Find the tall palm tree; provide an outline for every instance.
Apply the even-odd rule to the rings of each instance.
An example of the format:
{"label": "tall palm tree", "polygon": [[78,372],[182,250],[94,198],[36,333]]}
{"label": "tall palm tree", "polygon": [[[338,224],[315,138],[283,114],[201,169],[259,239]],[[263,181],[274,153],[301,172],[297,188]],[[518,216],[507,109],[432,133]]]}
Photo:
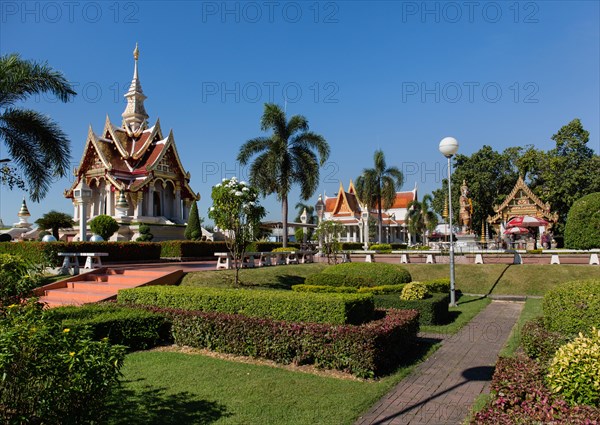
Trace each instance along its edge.
{"label": "tall palm tree", "polygon": [[330,151],[329,145],[322,136],[309,131],[308,121],[304,116],[294,115],[287,120],[285,112],[276,104],[266,103],[261,121],[261,131],[273,130],[269,137],[258,137],[247,141],[240,149],[237,159],[241,165],[246,165],[253,156],[257,155],[250,168],[250,182],[265,196],[275,193],[282,206],[283,238],[283,246],[287,246],[288,230],[288,196],[292,186],[296,183],[300,185],[302,200],[308,200],[316,191],[319,181],[319,168],[327,161]]}
{"label": "tall palm tree", "polygon": [[382,215],[382,209],[387,209],[391,208],[394,202],[397,190],[400,190],[404,179],[402,172],[396,166],[387,167],[384,154],[382,150],[376,150],[374,154],[374,168],[364,169],[362,173],[356,180],[356,188],[358,197],[362,203],[366,205],[369,211],[377,208],[378,216],[378,243],[382,243],[383,222]]}
{"label": "tall palm tree", "polygon": [[422,232],[423,238],[423,242],[426,242],[426,230],[434,231],[438,223],[438,218],[434,211],[430,208],[433,201],[432,195],[426,194],[421,202],[414,200],[409,203],[405,219],[407,222],[410,233],[418,234]]}
{"label": "tall palm tree", "polygon": [[[23,172],[28,183],[31,199],[37,202],[44,198],[54,176],[64,177],[69,170],[70,150],[69,141],[66,135],[52,119],[45,115],[30,109],[15,107],[16,103],[24,101],[32,95],[48,92],[53,93],[62,103],[70,100],[76,93],[61,72],[55,70],[45,63],[39,63],[21,59],[18,54],[0,56],[0,140],[6,145],[10,158]],[[11,176],[3,176],[9,180]]]}

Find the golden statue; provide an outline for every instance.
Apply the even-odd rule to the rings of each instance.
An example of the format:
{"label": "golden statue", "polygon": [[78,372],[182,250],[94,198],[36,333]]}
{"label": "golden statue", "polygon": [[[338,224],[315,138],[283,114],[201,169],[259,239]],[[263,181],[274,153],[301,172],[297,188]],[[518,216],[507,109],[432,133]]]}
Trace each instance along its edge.
{"label": "golden statue", "polygon": [[459,223],[462,227],[463,233],[471,234],[471,220],[473,209],[472,200],[468,197],[469,191],[468,187],[464,179],[461,188],[461,195],[459,199],[460,204]]}

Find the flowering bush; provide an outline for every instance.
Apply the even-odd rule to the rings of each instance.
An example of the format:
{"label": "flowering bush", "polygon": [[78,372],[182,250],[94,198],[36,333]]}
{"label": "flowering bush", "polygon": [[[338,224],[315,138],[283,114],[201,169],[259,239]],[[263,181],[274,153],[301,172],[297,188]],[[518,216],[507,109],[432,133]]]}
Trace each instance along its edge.
{"label": "flowering bush", "polygon": [[213,186],[211,195],[213,203],[208,215],[220,229],[225,230],[227,246],[234,259],[235,272],[235,284],[239,284],[239,270],[241,266],[241,260],[247,246],[254,240],[258,233],[260,221],[266,213],[263,207],[258,204],[258,191],[243,181],[239,182],[235,176],[230,179],[223,179],[221,183]]}
{"label": "flowering bush", "polygon": [[40,304],[30,302],[26,304],[9,306],[0,320],[0,415],[3,423],[29,423],[62,424],[88,423],[102,419],[104,401],[117,381],[124,357],[124,348],[110,345],[107,341],[94,341],[84,332],[62,327],[58,321],[45,317]]}
{"label": "flowering bush", "polygon": [[600,331],[594,327],[588,336],[581,333],[573,341],[562,346],[558,349],[549,367],[547,378],[548,385],[552,391],[558,393],[570,403],[600,406]]}

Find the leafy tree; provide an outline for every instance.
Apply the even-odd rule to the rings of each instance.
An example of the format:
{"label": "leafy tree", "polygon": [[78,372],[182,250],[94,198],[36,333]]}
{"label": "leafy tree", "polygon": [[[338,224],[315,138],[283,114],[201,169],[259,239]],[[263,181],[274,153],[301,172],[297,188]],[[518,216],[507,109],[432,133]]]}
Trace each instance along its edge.
{"label": "leafy tree", "polygon": [[434,231],[438,223],[438,216],[430,208],[430,204],[434,201],[431,195],[428,194],[424,196],[422,201],[413,200],[409,203],[407,213],[405,219],[408,223],[409,232],[415,234],[422,233],[423,238],[423,242],[426,242],[426,230]]}
{"label": "leafy tree", "polygon": [[201,238],[202,234],[201,223],[202,225],[202,220],[199,216],[197,205],[197,201],[194,201],[191,206],[189,214],[188,221],[184,235],[186,239],[191,240],[197,240]]}
{"label": "leafy tree", "polygon": [[116,220],[112,217],[107,215],[99,215],[90,220],[90,228],[93,233],[98,235],[102,237],[107,242],[115,232],[119,230],[120,226]]}
{"label": "leafy tree", "polygon": [[338,255],[341,249],[341,245],[339,241],[341,235],[344,230],[344,225],[338,221],[332,220],[323,220],[316,229],[316,236],[321,240],[322,246],[322,251],[326,256],[329,264],[337,264],[338,259]]}
{"label": "leafy tree", "polygon": [[402,172],[396,166],[387,167],[383,151],[377,150],[374,154],[374,168],[364,169],[362,174],[356,180],[356,189],[359,200],[366,205],[369,210],[377,209],[378,215],[378,243],[382,243],[383,224],[382,209],[386,209],[391,208],[394,202],[397,190],[400,190],[404,180]]}
{"label": "leafy tree", "polygon": [[71,228],[76,224],[68,214],[67,214],[53,210],[45,214],[34,222],[42,230],[51,230],[53,236],[59,241],[59,229],[66,229]]}
{"label": "leafy tree", "polygon": [[141,224],[143,225],[140,225],[138,231],[139,229],[140,236],[135,240],[138,242],[151,242],[154,237],[154,236],[151,232],[151,227],[145,224]]}
{"label": "leafy tree", "polygon": [[255,238],[259,231],[260,221],[266,213],[265,209],[258,203],[258,190],[249,186],[244,182],[240,182],[233,176],[231,179],[223,179],[222,183],[213,186],[211,196],[214,204],[209,211],[209,216],[219,228],[223,230],[226,237],[226,242],[228,249],[232,255],[235,268],[235,285],[239,285],[239,271],[246,248]]}
{"label": "leafy tree", "polygon": [[[4,142],[11,158],[23,172],[28,183],[31,199],[36,202],[44,198],[55,176],[64,177],[69,171],[70,148],[67,136],[51,118],[34,110],[15,107],[18,102],[24,101],[32,95],[49,92],[56,96],[61,102],[67,102],[76,94],[71,85],[61,73],[53,69],[49,65],[21,59],[18,54],[0,56],[0,140]],[[9,167],[1,167],[1,181],[11,186],[15,185],[19,186],[19,178],[14,175],[14,170]]]}
{"label": "leafy tree", "polygon": [[591,249],[600,248],[600,192],[589,194],[574,202],[568,214],[564,235],[564,243],[567,248],[576,249]]}
{"label": "leafy tree", "polygon": [[259,137],[249,140],[241,147],[237,158],[241,165],[245,165],[256,155],[250,169],[250,182],[265,196],[275,193],[282,206],[283,238],[283,246],[287,247],[288,227],[288,196],[294,183],[300,185],[302,199],[307,200],[313,195],[319,185],[319,168],[327,161],[330,151],[329,145],[322,136],[310,131],[308,121],[304,116],[294,115],[288,121],[285,113],[280,106],[270,103],[266,103],[261,122],[261,131],[273,131],[269,137]]}

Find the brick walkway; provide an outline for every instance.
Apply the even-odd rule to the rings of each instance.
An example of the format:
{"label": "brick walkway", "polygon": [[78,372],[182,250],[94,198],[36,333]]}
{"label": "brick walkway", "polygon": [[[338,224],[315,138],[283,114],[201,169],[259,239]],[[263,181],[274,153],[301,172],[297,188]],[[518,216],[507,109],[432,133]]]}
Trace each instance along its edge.
{"label": "brick walkway", "polygon": [[429,425],[462,424],[475,398],[480,394],[487,391],[498,353],[504,345],[523,307],[522,303],[495,301],[490,304],[457,334],[446,338],[439,349],[372,407],[370,411],[359,418],[355,425],[375,424],[380,425],[386,424],[408,425],[425,424]]}

